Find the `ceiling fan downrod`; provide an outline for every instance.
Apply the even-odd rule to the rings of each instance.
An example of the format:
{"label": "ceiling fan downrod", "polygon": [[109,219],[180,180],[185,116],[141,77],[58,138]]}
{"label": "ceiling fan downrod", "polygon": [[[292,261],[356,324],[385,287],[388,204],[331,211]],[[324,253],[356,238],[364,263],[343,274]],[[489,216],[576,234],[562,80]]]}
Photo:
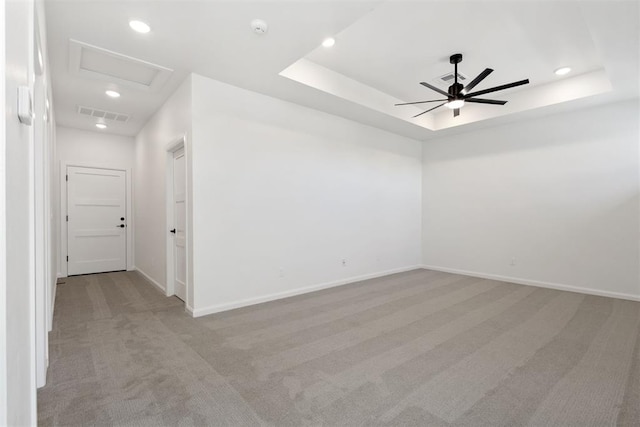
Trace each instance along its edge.
{"label": "ceiling fan downrod", "polygon": [[450,86],[448,91],[450,95],[449,97],[449,101],[457,100],[460,99],[459,95],[463,88],[462,84],[458,83],[458,63],[462,62],[463,56],[459,53],[450,56],[450,63],[454,65],[454,84]]}

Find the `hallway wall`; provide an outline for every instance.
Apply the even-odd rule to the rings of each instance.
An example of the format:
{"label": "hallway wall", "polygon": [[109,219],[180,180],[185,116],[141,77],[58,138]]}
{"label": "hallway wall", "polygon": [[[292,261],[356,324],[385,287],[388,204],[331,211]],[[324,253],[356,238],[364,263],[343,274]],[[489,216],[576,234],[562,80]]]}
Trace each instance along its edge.
{"label": "hallway wall", "polygon": [[136,198],[135,207],[135,267],[162,290],[166,288],[166,236],[169,230],[166,219],[165,173],[167,152],[165,147],[191,132],[191,77],[189,77],[147,123],[135,138],[135,158],[134,193]]}
{"label": "hallway wall", "polygon": [[[7,377],[8,373],[7,360],[7,329],[6,324],[7,302],[6,261],[6,230],[7,226],[6,221],[6,157],[5,153],[6,141],[6,136],[5,129],[6,125],[5,84],[0,84],[0,424],[6,424],[7,420]],[[5,82],[5,55],[0,55],[0,81]],[[5,10],[6,2],[0,2],[0,22],[5,26]],[[5,32],[0,30],[0,51],[4,52],[5,48]]]}
{"label": "hallway wall", "polygon": [[133,168],[135,164],[135,138],[99,132],[93,132],[70,128],[62,126],[57,126],[57,138],[58,142],[57,155],[57,161],[100,166],[100,165],[127,168]]}
{"label": "hallway wall", "polygon": [[32,53],[34,5],[32,1],[6,2],[5,32],[7,37],[6,54],[6,148],[6,165],[5,174],[8,184],[6,188],[6,288],[6,317],[1,324],[6,326],[6,364],[7,368],[6,389],[7,409],[5,423],[0,420],[0,424],[17,425],[32,425],[35,420],[35,323],[33,257],[33,223],[32,160],[33,128],[20,123],[16,114],[18,85],[33,87],[33,72]]}
{"label": "hallway wall", "polygon": [[[47,285],[51,285],[46,263],[42,259],[50,259],[51,253],[47,236],[50,225],[47,194],[48,152],[54,139],[52,119],[46,120],[44,114],[45,99],[51,99],[46,40],[42,40],[43,75],[37,75],[35,64],[35,29],[37,13],[41,32],[45,29],[43,1],[24,0],[20,1],[3,2],[3,30],[2,47],[4,66],[3,120],[2,158],[7,161],[0,163],[0,195],[3,199],[0,208],[5,214],[0,235],[0,256],[4,257],[0,270],[1,296],[0,346],[0,425],[34,425],[36,421],[36,365],[41,384],[46,371],[46,325]],[[30,91],[33,115],[32,125],[20,123],[17,114],[17,95],[19,86],[26,86]]]}
{"label": "hallway wall", "polygon": [[[93,132],[70,128],[62,126],[57,126],[57,157],[55,167],[55,199],[58,205],[59,218],[65,218],[64,193],[63,182],[65,164],[70,164],[91,167],[100,167],[129,170],[127,187],[132,189],[133,175],[133,168],[135,164],[135,138],[99,132]],[[58,276],[64,276],[66,271],[65,264],[66,245],[65,224],[60,220],[56,226],[60,255],[58,265]],[[126,211],[130,212],[128,220],[129,229],[127,247],[129,261],[128,265],[133,266],[133,253],[134,249],[133,234],[134,227],[133,212],[133,206],[128,206]]]}

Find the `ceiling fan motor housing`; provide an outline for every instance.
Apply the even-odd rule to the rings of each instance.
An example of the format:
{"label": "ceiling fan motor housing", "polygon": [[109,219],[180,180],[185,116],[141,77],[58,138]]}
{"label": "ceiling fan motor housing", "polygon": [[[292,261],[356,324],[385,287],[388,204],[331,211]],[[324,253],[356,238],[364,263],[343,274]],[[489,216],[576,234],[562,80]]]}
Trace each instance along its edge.
{"label": "ceiling fan motor housing", "polygon": [[452,99],[456,99],[463,89],[465,87],[460,83],[456,83],[449,86],[448,91],[450,100]]}
{"label": "ceiling fan motor housing", "polygon": [[458,53],[450,56],[450,63],[453,64],[457,64],[461,62],[462,60],[462,54]]}

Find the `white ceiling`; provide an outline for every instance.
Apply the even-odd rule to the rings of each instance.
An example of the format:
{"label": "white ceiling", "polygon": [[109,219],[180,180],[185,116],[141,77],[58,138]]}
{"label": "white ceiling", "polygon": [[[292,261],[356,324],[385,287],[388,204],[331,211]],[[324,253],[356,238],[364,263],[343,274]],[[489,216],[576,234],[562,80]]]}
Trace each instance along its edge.
{"label": "white ceiling", "polygon": [[[94,131],[96,119],[76,113],[78,105],[131,115],[128,123],[109,123],[108,132],[134,136],[190,72],[369,124],[396,133],[422,140],[479,127],[638,96],[639,28],[638,1],[452,1],[255,1],[47,1],[46,6],[47,37],[57,123]],[[471,79],[487,66],[495,70],[476,90],[528,78],[532,84],[485,96],[510,101],[506,106],[466,105],[456,120],[445,106],[414,121],[411,116],[422,110],[417,107],[392,107],[393,102],[435,99],[440,96],[417,84],[452,71],[448,56],[459,51],[465,56],[459,70]],[[70,67],[70,39],[173,70],[160,87],[141,88],[79,72]],[[129,30],[128,23],[132,18],[149,22],[153,31],[144,35]],[[248,24],[256,17],[269,23],[269,32],[263,36],[253,34]],[[569,64],[574,71],[562,79],[553,74],[554,68]],[[332,48],[318,47],[326,36],[334,36],[338,43]],[[105,97],[105,89],[116,89],[123,95],[116,100]]]}

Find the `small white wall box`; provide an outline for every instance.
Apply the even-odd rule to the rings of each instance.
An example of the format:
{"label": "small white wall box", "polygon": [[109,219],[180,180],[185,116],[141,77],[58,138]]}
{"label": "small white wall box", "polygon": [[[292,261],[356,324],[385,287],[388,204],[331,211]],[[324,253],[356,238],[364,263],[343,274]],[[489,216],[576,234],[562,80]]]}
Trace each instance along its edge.
{"label": "small white wall box", "polygon": [[31,125],[33,120],[33,113],[31,96],[30,91],[28,86],[18,86],[18,117],[20,122],[26,125]]}

